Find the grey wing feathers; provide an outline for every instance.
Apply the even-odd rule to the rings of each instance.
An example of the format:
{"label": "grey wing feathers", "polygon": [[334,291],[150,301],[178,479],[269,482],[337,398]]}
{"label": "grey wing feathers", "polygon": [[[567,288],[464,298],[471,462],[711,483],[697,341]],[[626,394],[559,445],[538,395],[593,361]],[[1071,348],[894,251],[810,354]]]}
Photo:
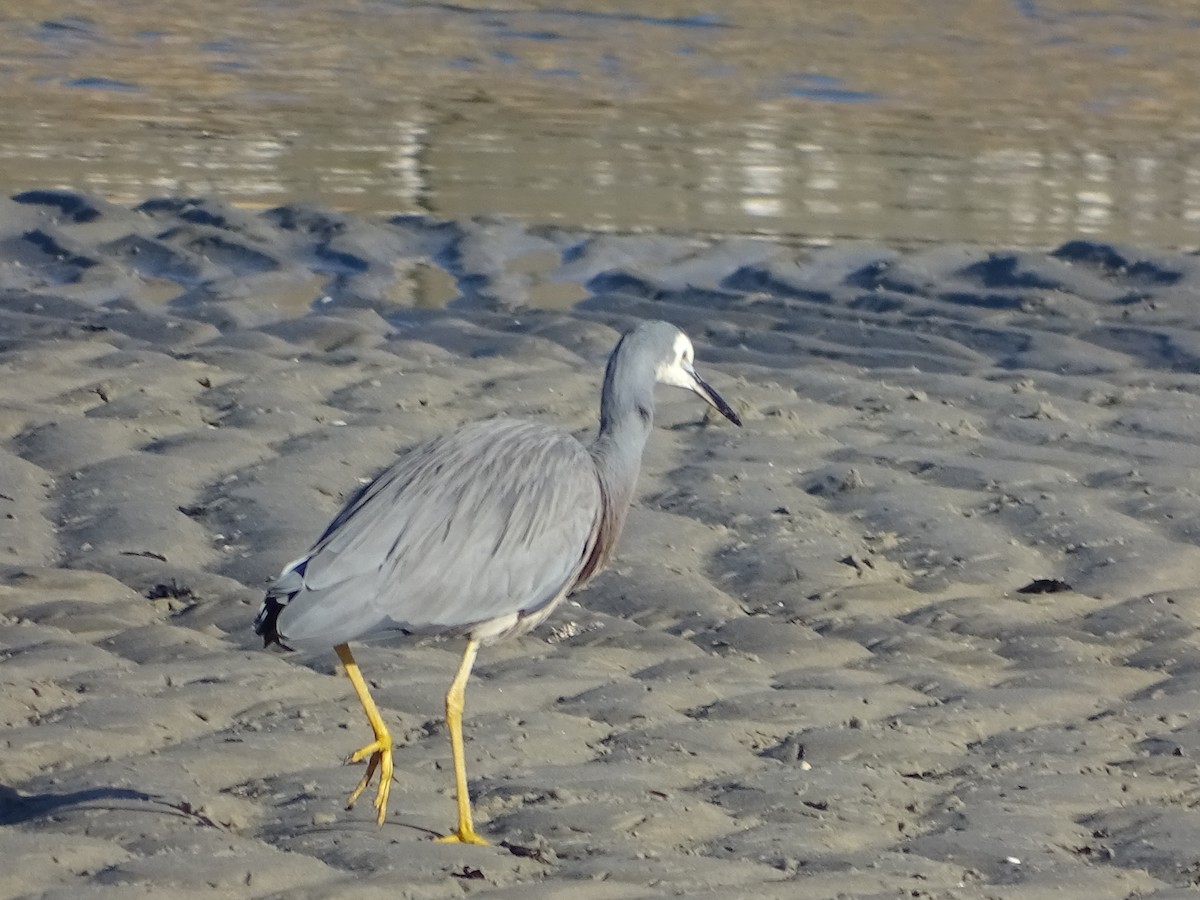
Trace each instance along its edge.
{"label": "grey wing feathers", "polygon": [[327,646],[385,632],[463,632],[492,619],[532,613],[571,588],[593,543],[601,509],[600,488],[590,454],[572,437],[538,424],[493,420],[474,424],[414,449],[353,496],[307,555],[286,568],[268,594],[286,602],[279,614],[279,633],[289,645]]}

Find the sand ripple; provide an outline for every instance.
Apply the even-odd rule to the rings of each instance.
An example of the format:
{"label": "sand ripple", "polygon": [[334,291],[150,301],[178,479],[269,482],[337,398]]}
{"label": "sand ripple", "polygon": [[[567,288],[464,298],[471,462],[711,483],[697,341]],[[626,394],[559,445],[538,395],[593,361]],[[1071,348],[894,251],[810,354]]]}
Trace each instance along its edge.
{"label": "sand ripple", "polygon": [[[859,243],[802,251],[746,239],[593,235],[498,222],[366,221],[298,207],[254,215],[210,201],[158,200],[132,211],[71,194],[37,191],[0,205],[0,708],[6,728],[0,771],[0,849],[23,865],[5,876],[6,897],[106,897],[170,891],[172,896],[441,897],[486,884],[500,896],[1165,896],[1194,884],[1200,869],[1195,701],[1200,667],[1200,505],[1199,257],[1077,241],[1047,254],[948,246],[907,254]],[[647,316],[670,318],[692,334],[709,379],[742,411],[747,428],[727,429],[665,391],[630,526],[613,569],[536,633],[486,652],[468,697],[467,748],[483,833],[538,852],[434,846],[426,836],[450,824],[452,807],[440,699],[456,663],[456,645],[365,647],[358,655],[400,742],[392,817],[378,832],[369,810],[341,811],[356,776],[339,765],[367,731],[333,656],[262,652],[248,628],[264,582],[308,543],[347,493],[406,446],[467,420],[502,413],[557,423],[581,434],[593,427],[600,363],[621,326]],[[1039,578],[1074,590],[1020,593]]]}

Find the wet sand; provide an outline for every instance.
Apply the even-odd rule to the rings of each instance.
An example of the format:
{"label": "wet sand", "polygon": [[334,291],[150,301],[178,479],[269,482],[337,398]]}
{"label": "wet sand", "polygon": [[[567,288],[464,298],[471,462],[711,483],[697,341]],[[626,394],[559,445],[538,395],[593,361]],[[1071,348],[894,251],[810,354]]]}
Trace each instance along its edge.
{"label": "wet sand", "polygon": [[[562,897],[1176,897],[1193,888],[1200,871],[1196,709],[1200,638],[1199,320],[1200,256],[1080,241],[1043,253],[944,245],[913,253],[862,242],[800,252],[766,240],[607,235],[492,220],[370,219],[294,206],[257,215],[212,201],[156,201],[138,210],[42,191],[0,203],[0,710],[5,728],[0,770],[0,893],[6,897]],[[559,424],[584,437],[594,426],[601,363],[622,327],[650,316],[672,319],[694,337],[702,370],[747,420],[737,431],[664,388],[631,520],[614,566],[534,634],[484,651],[467,695],[467,754],[480,829],[495,847],[442,847],[429,838],[452,825],[452,787],[440,704],[460,649],[456,643],[361,647],[359,659],[399,743],[391,816],[376,830],[369,805],[342,810],[359,771],[340,765],[369,730],[333,655],[262,651],[249,627],[265,582],[308,544],[350,491],[407,445],[466,421],[501,413]]]}

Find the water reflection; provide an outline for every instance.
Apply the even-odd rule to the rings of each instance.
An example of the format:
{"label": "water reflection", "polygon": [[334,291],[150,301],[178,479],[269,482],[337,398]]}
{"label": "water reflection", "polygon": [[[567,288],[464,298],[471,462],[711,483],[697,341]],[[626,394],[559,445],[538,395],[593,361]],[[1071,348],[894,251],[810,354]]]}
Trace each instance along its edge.
{"label": "water reflection", "polygon": [[[501,208],[532,219],[547,217],[589,225],[782,234],[812,239],[874,238],[892,241],[964,241],[1034,245],[1055,243],[1082,234],[1156,245],[1187,245],[1197,240],[1200,200],[1196,189],[1200,152],[1165,141],[1136,155],[1101,134],[1076,136],[1073,147],[1056,147],[1059,137],[1032,124],[1013,130],[1027,137],[1023,146],[1015,137],[1000,136],[961,155],[946,152],[943,134],[915,131],[883,110],[847,126],[842,117],[811,123],[778,104],[763,104],[751,118],[698,123],[687,129],[650,122],[616,135],[620,123],[579,122],[569,129],[556,122],[553,141],[543,140],[544,128],[515,128],[502,117],[473,116],[430,136],[429,207],[445,215],[469,215]],[[603,129],[607,140],[593,139]]]}
{"label": "water reflection", "polygon": [[[69,4],[46,0],[29,4],[29,19],[0,22],[0,60],[12,95],[0,129],[0,192],[39,186],[85,187],[124,204],[163,194],[212,194],[257,208],[298,201],[373,214],[427,212],[446,217],[498,214],[596,229],[765,234],[810,241],[863,237],[897,243],[951,241],[1050,246],[1081,234],[1152,245],[1188,246],[1200,243],[1200,125],[1174,68],[1198,57],[1186,5],[1162,1],[1138,17],[1080,16],[1047,3],[1008,6],[966,1],[961,19],[941,23],[920,5],[864,0],[825,14],[774,2],[724,4],[719,18],[669,1],[656,16],[633,16],[600,3],[538,11],[360,1],[333,11],[313,1],[232,5],[214,19],[210,5],[184,0],[167,15],[148,2]],[[1022,60],[1052,67],[1056,81],[1014,65],[1013,47],[1022,40]]]}

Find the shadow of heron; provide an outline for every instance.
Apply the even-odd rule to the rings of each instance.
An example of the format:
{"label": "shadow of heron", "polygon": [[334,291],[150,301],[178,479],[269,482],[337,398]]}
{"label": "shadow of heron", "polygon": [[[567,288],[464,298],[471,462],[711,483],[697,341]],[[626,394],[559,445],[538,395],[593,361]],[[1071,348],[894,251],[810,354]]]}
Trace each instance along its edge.
{"label": "shadow of heron", "polygon": [[60,813],[84,810],[148,812],[162,814],[187,819],[204,826],[227,830],[227,826],[213,819],[186,800],[175,800],[129,788],[100,787],[62,793],[23,794],[6,785],[0,785],[0,827],[30,823],[51,818]]}

